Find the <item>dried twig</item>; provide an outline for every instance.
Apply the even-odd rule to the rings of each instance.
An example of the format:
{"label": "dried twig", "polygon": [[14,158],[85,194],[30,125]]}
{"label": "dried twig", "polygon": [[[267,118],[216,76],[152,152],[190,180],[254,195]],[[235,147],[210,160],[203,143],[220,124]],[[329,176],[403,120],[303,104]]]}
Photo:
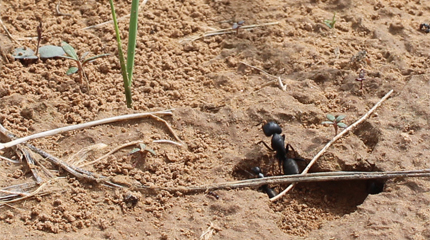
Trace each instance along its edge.
{"label": "dried twig", "polygon": [[[372,108],[363,116],[357,121],[353,124],[348,127],[341,132],[330,141],[329,141],[323,149],[312,159],[304,170],[301,174],[306,174],[313,165],[321,155],[325,153],[325,152],[332,144],[354,128],[359,124],[365,120],[393,93],[393,90],[390,90],[379,102],[375,104],[373,108]],[[272,202],[277,200],[280,198],[293,188],[295,184],[291,184],[283,191],[276,196],[270,199]]]}
{"label": "dried twig", "polygon": [[6,201],[19,197],[28,195],[27,191],[31,190],[32,189],[37,186],[37,184],[33,182],[31,183],[26,183],[14,185],[2,188],[1,190],[0,188],[0,201]]}
{"label": "dried twig", "polygon": [[39,133],[18,139],[11,141],[7,143],[0,143],[0,150],[6,148],[11,147],[16,145],[33,139],[50,136],[62,133],[69,131],[81,129],[103,124],[115,122],[119,121],[136,119],[150,116],[159,115],[172,115],[171,110],[166,110],[164,111],[153,112],[147,113],[140,113],[120,116],[104,119],[94,121],[86,123],[55,129]]}
{"label": "dried twig", "polygon": [[12,163],[17,164],[22,163],[20,162],[22,161],[14,160],[11,159],[0,155],[0,159],[2,159],[8,161]]}
{"label": "dried twig", "polygon": [[103,143],[97,143],[99,144],[94,144],[83,148],[76,153],[69,157],[67,161],[69,164],[77,166],[87,159],[89,153],[92,152],[98,151],[102,149],[107,147],[107,145]]}
{"label": "dried twig", "polygon": [[[44,181],[43,180],[39,175],[35,165],[35,161],[33,157],[29,151],[22,146],[18,145],[14,150],[15,152],[21,160],[24,158],[26,162],[28,167],[32,173],[38,184],[39,184]],[[0,124],[0,133],[2,133],[7,139],[12,140],[17,138],[9,131]]]}
{"label": "dried twig", "polygon": [[143,143],[142,139],[137,141],[134,141],[123,144],[115,148],[106,154],[93,161],[81,164],[79,167],[82,167],[93,164],[102,160],[106,158],[112,154],[118,151],[123,148],[130,146],[140,144],[138,143]]}
{"label": "dried twig", "polygon": [[70,14],[66,14],[61,12],[59,8],[59,7],[61,3],[61,2],[60,0],[56,6],[56,13],[59,15],[67,16],[72,17],[72,15]]}
{"label": "dried twig", "polygon": [[[201,34],[195,35],[190,36],[181,40],[180,43],[185,43],[192,42],[199,39],[211,36],[220,35],[225,34],[234,33],[238,32],[234,29],[230,28],[226,29],[224,29],[206,32]],[[269,22],[271,23],[266,23],[253,25],[249,25],[241,26],[240,29],[252,29],[257,27],[273,25],[279,24],[279,22]]]}
{"label": "dried twig", "polygon": [[182,142],[178,136],[177,136],[172,128],[168,122],[161,118],[155,115],[149,115],[155,119],[164,123],[175,138],[177,141]]}
{"label": "dried twig", "polygon": [[430,177],[430,169],[425,169],[423,170],[401,171],[373,172],[331,172],[311,173],[291,175],[284,175],[250,179],[202,186],[192,187],[137,187],[141,190],[165,191],[174,192],[193,193],[225,189],[229,189],[251,187],[259,187],[266,184],[278,184],[311,182],[334,181],[359,180],[380,179],[386,179],[404,177]]}
{"label": "dried twig", "polygon": [[175,145],[180,146],[182,147],[183,145],[184,144],[180,143],[174,141],[162,139],[160,140],[154,140],[153,143],[167,143]]}
{"label": "dried twig", "polygon": [[240,63],[252,68],[253,68],[265,74],[270,77],[277,79],[272,81],[271,81],[262,85],[261,87],[263,87],[271,85],[276,82],[278,82],[279,87],[284,91],[286,91],[286,85],[284,85],[281,78],[270,74],[265,71],[264,70],[254,66],[248,64],[244,62],[240,62]]}
{"label": "dried twig", "polygon": [[212,222],[211,221],[209,228],[208,226],[207,230],[202,233],[200,237],[200,240],[208,240],[212,238],[214,231],[215,230]]}
{"label": "dried twig", "polygon": [[17,148],[20,151],[16,153],[19,155],[21,155],[21,158],[24,158],[29,168],[37,182],[39,184],[44,181],[42,179],[41,177],[40,177],[36,168],[35,162],[33,157],[30,152],[26,150],[23,146],[18,145]]}
{"label": "dried twig", "polygon": [[11,40],[12,40],[16,43],[19,44],[17,41],[8,30],[1,19],[0,17],[0,23],[7,34]]}
{"label": "dried twig", "polygon": [[[86,180],[98,182],[117,187],[121,187],[121,186],[111,182],[105,177],[97,176],[94,174],[88,171],[81,169],[77,167],[71,166],[60,159],[55,157],[36,147],[30,144],[26,143],[24,143],[24,145],[34,152],[38,153],[40,155],[45,158],[50,162],[53,164],[62,168],[70,174],[74,176],[79,179],[84,179]],[[0,132],[9,137],[13,136],[11,133],[0,124]],[[22,146],[18,145],[18,148],[22,148]]]}
{"label": "dried twig", "polygon": [[[48,184],[54,180],[49,180],[38,187],[37,189],[30,193],[20,192],[20,191],[13,193],[14,197],[10,196],[9,195],[10,199],[8,200],[0,200],[0,206],[10,203],[20,201],[34,196],[40,193],[41,190]],[[17,196],[21,196],[17,198],[13,198]],[[3,192],[7,191],[8,190],[3,190]],[[11,187],[15,187],[17,186],[13,186]],[[36,186],[35,184],[34,186]],[[3,197],[2,199],[4,199]]]}

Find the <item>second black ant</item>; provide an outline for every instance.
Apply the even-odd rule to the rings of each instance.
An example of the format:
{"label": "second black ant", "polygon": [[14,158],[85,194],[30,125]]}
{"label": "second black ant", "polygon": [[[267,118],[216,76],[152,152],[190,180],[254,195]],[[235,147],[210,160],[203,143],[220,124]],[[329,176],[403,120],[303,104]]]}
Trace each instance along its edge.
{"label": "second black ant", "polygon": [[421,23],[423,24],[420,24],[420,26],[419,30],[424,31],[422,32],[429,33],[430,31],[430,25],[425,23]]}
{"label": "second black ant", "polygon": [[258,142],[263,143],[269,150],[277,152],[275,154],[276,160],[277,158],[280,169],[282,165],[283,175],[299,174],[299,168],[296,161],[303,161],[303,159],[294,157],[292,158],[288,156],[291,151],[296,156],[296,152],[293,147],[289,144],[285,145],[285,135],[281,135],[282,131],[281,127],[277,123],[273,122],[269,122],[263,125],[263,131],[265,135],[269,137],[272,136],[271,143],[271,148],[263,141]]}
{"label": "second black ant", "polygon": [[[261,186],[261,190],[265,192],[269,197],[270,198],[276,197],[277,193],[274,189],[270,188],[267,184]],[[255,174],[257,174],[259,178],[263,178],[265,177],[263,173],[262,173],[260,168],[258,167],[253,167],[252,170]]]}

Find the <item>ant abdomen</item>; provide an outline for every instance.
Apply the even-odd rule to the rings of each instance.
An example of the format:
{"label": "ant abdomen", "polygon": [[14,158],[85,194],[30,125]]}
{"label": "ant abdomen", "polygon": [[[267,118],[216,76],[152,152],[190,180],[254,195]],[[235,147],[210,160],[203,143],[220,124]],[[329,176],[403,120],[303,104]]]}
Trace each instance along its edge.
{"label": "ant abdomen", "polygon": [[[277,194],[277,193],[274,189],[270,188],[267,184],[261,186],[261,190],[262,190],[271,198],[275,197]],[[265,177],[261,171],[262,170],[258,167],[253,167],[252,170],[255,174],[257,174],[259,178],[263,178]]]}
{"label": "ant abdomen", "polygon": [[283,169],[284,175],[300,174],[299,173],[299,169],[298,165],[294,159],[288,158],[287,159],[283,161],[282,166],[283,164]]}
{"label": "ant abdomen", "polygon": [[263,185],[262,188],[263,191],[267,194],[269,198],[272,198],[278,195],[276,191],[273,189],[268,187],[268,185]]}

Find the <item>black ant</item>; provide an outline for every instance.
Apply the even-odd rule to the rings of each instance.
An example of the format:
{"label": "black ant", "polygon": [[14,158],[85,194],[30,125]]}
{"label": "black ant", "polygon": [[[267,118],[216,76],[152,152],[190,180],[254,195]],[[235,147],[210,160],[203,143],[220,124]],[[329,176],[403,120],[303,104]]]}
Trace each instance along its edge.
{"label": "black ant", "polygon": [[425,23],[421,23],[423,24],[420,24],[420,29],[418,29],[427,33],[430,33],[430,25]]}
{"label": "black ant", "polygon": [[[269,197],[270,198],[276,197],[277,193],[274,189],[270,188],[269,188],[267,184],[263,185],[262,184],[261,188]],[[251,170],[256,174],[257,174],[259,178],[264,178],[264,176],[259,167],[255,167]]]}
{"label": "black ant", "polygon": [[263,131],[265,135],[269,137],[272,136],[271,143],[271,148],[263,141],[258,142],[263,144],[270,150],[276,152],[275,156],[278,160],[279,165],[280,169],[282,164],[283,171],[284,175],[299,174],[299,168],[296,162],[297,160],[304,161],[300,158],[288,158],[288,154],[291,150],[295,154],[296,152],[290,144],[285,145],[285,135],[279,135],[283,132],[281,128],[276,122],[269,122],[263,125]]}

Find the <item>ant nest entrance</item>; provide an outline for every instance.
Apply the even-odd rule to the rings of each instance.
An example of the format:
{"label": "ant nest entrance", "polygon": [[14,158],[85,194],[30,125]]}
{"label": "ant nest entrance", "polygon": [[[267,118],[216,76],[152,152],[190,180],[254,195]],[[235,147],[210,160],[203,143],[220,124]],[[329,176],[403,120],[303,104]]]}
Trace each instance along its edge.
{"label": "ant nest entrance", "polygon": [[[278,225],[285,233],[297,236],[306,236],[312,231],[320,228],[322,224],[342,217],[357,210],[357,206],[363,203],[369,194],[376,194],[382,192],[385,184],[385,180],[350,180],[346,181],[317,182],[313,183],[299,183],[292,190],[279,200],[269,205],[274,211],[282,214],[282,218],[278,221]],[[267,155],[263,155],[253,159],[246,159],[237,164],[234,169],[232,174],[237,179],[243,179],[256,178],[259,177],[251,172],[253,167],[260,167],[265,176],[280,175],[280,170],[278,166],[277,161],[273,161],[271,157]],[[343,170],[366,171],[378,171],[374,166],[362,167],[364,166],[356,166]],[[273,189],[278,193],[286,188],[289,184],[268,186]],[[327,171],[327,169],[322,169],[318,166],[314,166],[313,172]],[[256,190],[256,194],[266,194],[260,189]],[[301,169],[305,168],[301,165]]]}

